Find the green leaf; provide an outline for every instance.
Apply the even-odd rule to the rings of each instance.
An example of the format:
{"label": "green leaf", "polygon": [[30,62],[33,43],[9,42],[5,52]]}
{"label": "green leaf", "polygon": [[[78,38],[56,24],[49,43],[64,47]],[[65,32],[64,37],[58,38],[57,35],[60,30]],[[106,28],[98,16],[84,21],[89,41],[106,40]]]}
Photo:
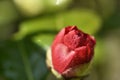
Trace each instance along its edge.
{"label": "green leaf", "polygon": [[44,32],[47,31],[45,32],[49,31],[47,32],[52,31],[50,32],[58,31],[67,26],[71,26],[75,25],[77,26],[84,31],[90,34],[94,34],[95,33],[100,29],[101,25],[102,22],[100,17],[96,14],[93,12],[89,10],[69,10],[71,11],[67,11],[59,14],[54,15],[56,14],[41,17],[36,19],[31,20],[23,22],[24,23],[21,23],[20,27],[19,32],[15,34],[14,38],[20,40],[18,39],[23,39],[25,36],[36,33],[37,32]]}
{"label": "green leaf", "polygon": [[[1,74],[0,79],[1,77],[4,78],[6,80],[42,80],[46,79],[46,75],[48,74],[48,70],[45,63],[45,51],[41,48],[43,47],[38,46],[32,42],[29,38],[27,38],[21,41],[16,42],[12,41],[8,41],[0,42],[0,53],[1,51],[0,60],[0,76]],[[33,79],[29,77],[32,77],[33,75]]]}
{"label": "green leaf", "polygon": [[18,50],[16,42],[10,41],[3,41],[5,42],[0,42],[0,54],[1,52],[0,57],[0,67],[1,65],[0,69],[0,73],[5,79],[6,80],[26,80],[27,78],[24,70],[24,66],[21,59],[21,55],[19,54],[19,50]]}
{"label": "green leaf", "polygon": [[41,34],[37,35],[32,38],[33,42],[34,42],[40,46],[42,46],[46,49],[48,49],[51,45],[55,35],[51,34]]}
{"label": "green leaf", "polygon": [[51,15],[52,16],[48,15],[50,16],[39,17],[39,18],[27,21],[24,22],[20,24],[20,28],[18,32],[14,35],[14,39],[15,39],[19,40],[24,38],[25,36],[36,33],[37,32],[41,32],[52,31],[56,30],[55,25],[56,25],[55,16]]}
{"label": "green leaf", "polygon": [[17,27],[15,26],[14,26],[16,21],[18,18],[18,14],[14,6],[10,0],[4,0],[0,1],[0,40],[4,40],[9,38],[7,37],[10,37],[12,32],[14,31],[14,27]]}
{"label": "green leaf", "polygon": [[31,69],[32,69],[32,73],[34,78],[34,80],[43,80],[43,77],[45,80],[47,73],[48,75],[48,71],[45,61],[45,53],[46,53],[44,49],[42,48],[44,47],[39,46],[34,43],[28,38],[29,39],[25,39],[24,43],[23,41],[23,46],[25,46],[25,49],[27,53],[30,65]]}
{"label": "green leaf", "polygon": [[58,21],[57,25],[57,29],[59,30],[64,27],[68,26],[72,26],[75,25],[79,27],[79,28],[87,33],[92,34],[96,33],[100,28],[102,23],[102,21],[100,17],[98,16],[100,15],[98,15],[94,12],[90,10],[86,10],[85,9],[81,10],[72,10],[65,12],[64,12],[60,14],[58,14],[57,23]]}
{"label": "green leaf", "polygon": [[0,26],[6,24],[10,23],[16,20],[17,18],[18,20],[18,14],[14,6],[11,1],[7,0],[4,0],[0,1]]}
{"label": "green leaf", "polygon": [[15,4],[18,9],[19,11],[20,9],[20,12],[26,16],[30,16],[28,17],[32,16],[35,16],[42,13],[44,11],[45,7],[44,0],[13,0]]}
{"label": "green leaf", "polygon": [[70,4],[71,2],[72,4],[72,0],[45,0],[46,6],[46,12],[55,12],[65,10]]}
{"label": "green leaf", "polygon": [[56,12],[62,10],[64,10],[69,4],[69,2],[70,4],[72,0],[29,0],[31,1],[27,0],[14,0],[14,1],[16,5],[20,11],[22,13],[24,13],[22,14],[28,17],[31,17],[43,14],[44,13]]}

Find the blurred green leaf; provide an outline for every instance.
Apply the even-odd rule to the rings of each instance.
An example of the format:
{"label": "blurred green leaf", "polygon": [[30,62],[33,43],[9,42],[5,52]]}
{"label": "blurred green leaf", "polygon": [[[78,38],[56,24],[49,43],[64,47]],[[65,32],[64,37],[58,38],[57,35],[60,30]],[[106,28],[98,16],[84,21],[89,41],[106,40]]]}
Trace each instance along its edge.
{"label": "blurred green leaf", "polygon": [[1,1],[0,2],[0,26],[4,24],[6,24],[14,21],[18,18],[18,14],[14,6],[11,1],[7,0],[3,0]]}
{"label": "blurred green leaf", "polygon": [[21,59],[21,56],[17,47],[17,43],[12,41],[3,41],[5,42],[0,42],[0,54],[1,52],[0,57],[0,67],[1,65],[0,69],[0,73],[4,78],[5,76],[5,80],[26,80],[26,76],[24,70],[24,66]]}
{"label": "blurred green leaf", "polygon": [[[21,51],[20,46],[21,42],[8,41],[0,42],[0,53],[1,51],[0,60],[0,73],[1,77],[5,78],[5,80],[28,80],[28,76],[26,72],[26,65],[28,65],[28,63],[25,63],[27,62],[23,60],[23,57],[30,63],[30,66],[29,67],[31,68],[34,79],[35,80],[41,80],[45,79],[45,78],[48,73],[47,66],[46,68],[45,61],[45,53],[44,55],[45,51],[39,46],[38,46],[31,41],[27,39],[24,39],[23,41],[23,45],[24,44],[22,48],[25,50],[25,53],[21,53]],[[22,56],[22,54],[23,54],[25,55]]]}
{"label": "blurred green leaf", "polygon": [[86,0],[88,1],[84,0],[73,0],[74,2],[72,6],[71,4],[72,9],[73,7],[77,8],[76,7],[81,9],[82,8],[86,9],[93,10],[99,14],[100,14],[100,15],[103,19],[107,19],[108,18],[116,11],[117,3],[120,3],[116,1],[118,0]]}
{"label": "blurred green leaf", "polygon": [[79,28],[87,33],[92,34],[96,33],[100,28],[102,23],[102,21],[99,15],[97,15],[94,11],[88,10],[82,9],[84,10],[71,10],[64,13],[59,14],[57,20],[57,29],[59,30],[64,27],[66,26],[70,26],[75,25],[79,27]]}
{"label": "blurred green leaf", "polygon": [[17,39],[23,39],[26,35],[33,34],[37,32],[51,31],[52,31],[56,30],[55,25],[56,25],[55,16],[51,15],[52,16],[48,15],[50,16],[46,16],[31,20],[27,21],[24,22],[20,24],[20,28],[18,32],[15,34],[14,38]]}
{"label": "blurred green leaf", "polygon": [[42,46],[46,49],[48,49],[51,45],[55,35],[51,34],[40,34],[35,36],[32,38],[33,41],[40,46]]}
{"label": "blurred green leaf", "polygon": [[46,75],[48,74],[48,70],[45,62],[45,53],[46,53],[44,49],[43,50],[43,46],[39,46],[34,43],[32,43],[34,42],[30,40],[32,39],[27,38],[29,39],[25,39],[25,41],[23,43],[26,49],[25,49],[27,53],[30,63],[30,67],[32,68],[32,72],[33,74],[34,80],[41,80],[45,79]]}
{"label": "blurred green leaf", "polygon": [[67,6],[68,7],[70,4],[71,2],[72,4],[72,0],[47,0],[45,1],[46,5],[46,10],[47,8],[46,12],[56,12],[61,10],[65,10]]}
{"label": "blurred green leaf", "polygon": [[35,16],[43,12],[45,8],[44,1],[45,0],[13,0],[19,11],[20,9],[21,13],[27,16]]}
{"label": "blurred green leaf", "polygon": [[59,14],[59,13],[56,15],[51,15],[45,16],[35,19],[23,22],[20,26],[19,32],[15,34],[14,38],[17,39],[21,39],[25,37],[25,36],[29,34],[33,34],[37,32],[52,31],[58,31],[62,28],[68,26],[76,25],[77,26],[84,31],[88,33],[92,34],[96,32],[100,29],[102,23],[101,19],[98,15],[91,11],[87,10],[81,10],[83,11],[77,10],[72,10],[70,11],[64,12]]}
{"label": "blurred green leaf", "polygon": [[11,36],[11,34],[14,30],[15,26],[16,28],[15,23],[18,18],[18,14],[14,6],[11,1],[7,0],[4,0],[0,1],[0,40],[4,40]]}
{"label": "blurred green leaf", "polygon": [[31,17],[39,15],[44,13],[55,12],[65,9],[69,4],[71,1],[72,0],[14,0],[14,2],[23,15],[28,16],[26,17]]}

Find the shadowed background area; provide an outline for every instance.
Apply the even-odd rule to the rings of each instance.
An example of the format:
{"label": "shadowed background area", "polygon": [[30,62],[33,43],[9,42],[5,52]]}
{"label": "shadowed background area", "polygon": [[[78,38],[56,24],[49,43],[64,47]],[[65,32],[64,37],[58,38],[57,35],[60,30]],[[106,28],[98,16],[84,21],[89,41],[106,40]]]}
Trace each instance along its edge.
{"label": "shadowed background area", "polygon": [[47,67],[45,62],[46,56],[46,52],[51,45],[52,42],[54,38],[58,31],[67,26],[71,26],[74,25],[78,26],[78,28],[85,32],[95,36],[97,43],[96,42],[95,54],[89,76],[84,79],[87,80],[119,80],[120,76],[120,21],[120,0],[0,0],[0,80],[57,80],[56,78]]}

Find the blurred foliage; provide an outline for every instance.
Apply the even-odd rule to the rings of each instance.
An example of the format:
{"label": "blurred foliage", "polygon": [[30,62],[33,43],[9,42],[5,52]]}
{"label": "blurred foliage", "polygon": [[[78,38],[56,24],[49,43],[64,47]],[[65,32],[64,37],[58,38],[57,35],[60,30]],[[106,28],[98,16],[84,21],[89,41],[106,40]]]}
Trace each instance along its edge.
{"label": "blurred foliage", "polygon": [[51,12],[55,12],[60,10],[64,10],[71,1],[72,0],[14,0],[14,1],[16,5],[23,15],[30,17],[42,14],[46,12],[50,13]]}
{"label": "blurred foliage", "polygon": [[7,39],[9,36],[14,30],[15,26],[13,25],[15,25],[14,21],[15,23],[18,18],[19,17],[17,12],[12,2],[8,0],[3,0],[1,1],[0,2],[0,39]]}
{"label": "blurred foliage", "polygon": [[50,46],[53,40],[55,35],[51,34],[40,34],[38,35],[37,35],[32,38],[33,42],[34,42],[40,46],[42,46],[46,49],[48,49]]}
{"label": "blurred foliage", "polygon": [[[47,31],[58,31],[64,27],[71,25],[77,25],[79,28],[88,33],[91,33],[92,34],[98,31],[101,25],[101,19],[98,15],[91,11],[87,10],[71,10],[69,11],[64,12],[54,15],[50,15],[40,18],[42,17],[35,19],[34,19],[21,23],[20,27],[20,31],[15,35],[15,39],[18,38],[18,39],[20,38],[24,38],[26,35],[36,33],[34,32]],[[48,26],[49,24],[49,28]]]}
{"label": "blurred foliage", "polygon": [[120,48],[120,8],[119,10],[120,5],[120,1],[118,0],[0,0],[0,54],[0,80],[57,80],[47,67],[45,62],[46,50],[50,47],[55,36],[57,32],[63,28],[63,27],[75,25],[79,27],[79,28],[87,33],[91,34],[95,36],[97,41],[95,52],[95,55],[93,61],[93,67],[90,74],[85,80],[119,80],[120,72],[120,65],[119,60],[120,56],[119,52]]}

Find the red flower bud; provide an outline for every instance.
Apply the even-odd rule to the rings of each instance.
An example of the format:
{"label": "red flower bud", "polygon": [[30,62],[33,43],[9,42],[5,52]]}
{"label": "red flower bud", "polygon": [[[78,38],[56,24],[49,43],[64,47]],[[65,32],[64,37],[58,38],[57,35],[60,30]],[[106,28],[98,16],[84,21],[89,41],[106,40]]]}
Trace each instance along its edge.
{"label": "red flower bud", "polygon": [[94,54],[94,47],[96,42],[94,38],[91,36],[85,33],[80,30],[75,26],[71,26],[67,27],[61,30],[58,34],[54,40],[53,44],[52,45],[52,61],[53,67],[56,71],[62,75],[68,76],[73,75],[71,76],[75,76],[75,73],[74,72],[77,67],[81,67],[84,64],[86,64],[90,62]]}

